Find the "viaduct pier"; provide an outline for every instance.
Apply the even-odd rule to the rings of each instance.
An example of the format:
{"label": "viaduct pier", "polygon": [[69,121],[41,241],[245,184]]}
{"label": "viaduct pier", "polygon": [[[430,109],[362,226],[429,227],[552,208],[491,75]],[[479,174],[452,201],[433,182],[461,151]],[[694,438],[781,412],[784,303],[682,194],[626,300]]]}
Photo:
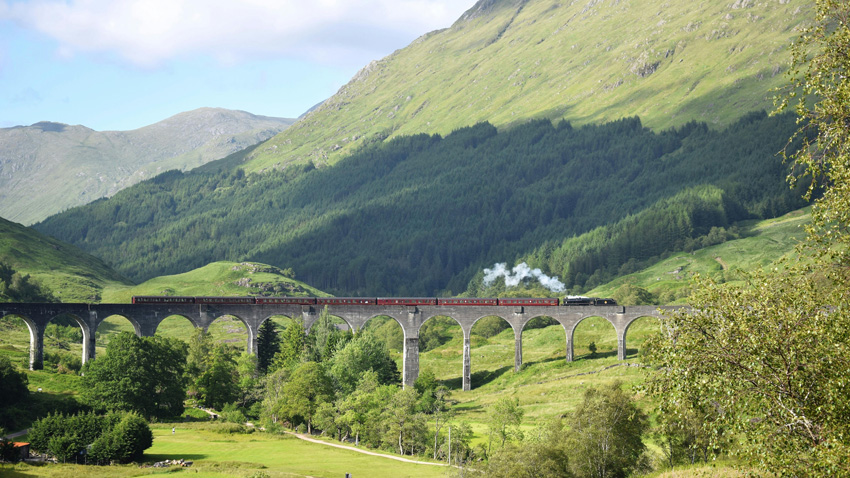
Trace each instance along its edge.
{"label": "viaduct pier", "polygon": [[[462,306],[436,305],[413,306],[397,305],[327,305],[328,313],[345,321],[354,333],[360,330],[373,317],[385,316],[394,319],[402,328],[404,340],[402,382],[405,386],[412,385],[419,373],[419,333],[423,324],[433,317],[450,317],[460,325],[463,332],[463,361],[462,382],[463,390],[471,390],[470,332],[473,326],[479,319],[491,316],[501,317],[510,325],[515,335],[515,371],[519,370],[522,364],[522,332],[527,323],[536,317],[550,317],[562,325],[565,332],[566,361],[573,361],[573,338],[576,327],[584,319],[590,317],[606,318],[613,326],[618,337],[618,359],[626,359],[626,342],[629,326],[636,320],[643,317],[659,317],[664,309],[675,309],[679,307],[637,306]],[[245,325],[248,335],[247,351],[256,354],[258,330],[263,322],[273,316],[284,316],[294,319],[302,318],[306,330],[319,318],[322,306],[308,305],[258,304],[72,304],[50,303],[2,303],[0,307],[0,317],[11,315],[22,318],[30,332],[30,370],[43,368],[44,331],[49,321],[60,316],[70,316],[81,327],[83,336],[83,363],[95,357],[95,331],[103,320],[114,315],[126,318],[133,326],[138,336],[153,336],[159,324],[167,317],[178,316],[186,318],[196,327],[207,329],[213,321],[223,316],[234,316]]]}

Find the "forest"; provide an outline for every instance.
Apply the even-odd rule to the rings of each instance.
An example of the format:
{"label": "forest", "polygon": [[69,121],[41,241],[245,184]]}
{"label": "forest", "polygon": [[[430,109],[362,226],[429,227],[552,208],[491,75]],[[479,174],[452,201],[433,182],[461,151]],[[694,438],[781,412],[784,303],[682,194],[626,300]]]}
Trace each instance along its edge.
{"label": "forest", "polygon": [[639,118],[628,118],[606,124],[574,127],[569,122],[532,121],[502,132],[485,123],[454,131],[445,137],[424,135],[402,137],[367,147],[332,167],[316,168],[311,164],[247,175],[238,168],[239,158],[231,158],[190,173],[167,172],[103,200],[56,215],[34,226],[37,230],[81,247],[136,281],[193,269],[218,260],[253,260],[293,269],[300,280],[338,295],[449,295],[463,293],[477,273],[495,263],[524,261],[566,281],[568,290],[578,292],[667,252],[724,239],[729,224],[743,219],[773,217],[805,205],[800,188],[788,189],[785,179],[790,170],[781,155],[796,127],[794,115],[769,116],[764,112],[748,114],[721,132],[699,122],[657,133],[643,126]]}

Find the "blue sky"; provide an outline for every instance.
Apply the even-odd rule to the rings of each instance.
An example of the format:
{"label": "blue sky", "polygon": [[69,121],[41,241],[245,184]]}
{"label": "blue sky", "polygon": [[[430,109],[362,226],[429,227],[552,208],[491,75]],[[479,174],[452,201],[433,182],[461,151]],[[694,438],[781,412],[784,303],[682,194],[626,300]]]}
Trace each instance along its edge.
{"label": "blue sky", "polygon": [[382,58],[428,31],[449,27],[476,0],[44,0],[16,1],[0,0],[0,128],[44,121],[81,124],[100,131],[135,129],[199,107],[219,107],[243,110],[266,116],[295,117],[333,94],[369,61]]}

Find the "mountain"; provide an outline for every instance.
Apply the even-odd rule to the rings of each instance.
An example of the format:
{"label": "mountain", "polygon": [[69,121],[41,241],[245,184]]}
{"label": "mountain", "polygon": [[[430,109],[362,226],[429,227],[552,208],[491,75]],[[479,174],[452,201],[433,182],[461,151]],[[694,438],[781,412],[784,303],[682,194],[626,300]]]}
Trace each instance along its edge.
{"label": "mountain", "polygon": [[577,2],[482,0],[448,29],[423,36],[413,44],[364,69],[334,96],[275,138],[193,171],[165,173],[106,199],[49,218],[33,227],[91,252],[136,281],[192,270],[214,261],[255,261],[292,269],[307,283],[338,295],[451,295],[472,289],[484,269],[496,263],[525,261],[563,279],[568,290],[580,292],[637,269],[671,252],[716,241],[735,220],[774,217],[804,206],[800,191],[791,191],[785,181],[789,168],[778,155],[798,126],[791,114],[768,116],[763,111],[771,106],[771,88],[783,85],[788,44],[812,11],[795,0],[736,0],[732,3],[599,0]]}
{"label": "mountain", "polygon": [[118,191],[161,172],[172,169],[187,170],[226,156],[268,139],[288,127],[295,120],[252,115],[246,112],[212,108],[204,108],[179,114],[160,122],[136,130],[98,132],[84,126],[42,122],[33,125],[0,129],[0,216],[26,224],[31,224],[63,210],[114,194]]}
{"label": "mountain", "polygon": [[484,121],[502,129],[534,118],[565,119],[575,124],[597,123],[638,115],[646,126],[657,130],[697,120],[720,128],[735,121],[746,112],[772,108],[772,89],[784,85],[789,46],[800,26],[812,18],[811,4],[798,0],[732,0],[701,2],[671,2],[664,0],[481,0],[449,28],[429,33],[385,58],[367,65],[332,97],[287,130],[255,150],[245,167],[248,172],[284,167],[290,161],[328,165],[371,143],[396,136],[423,133],[444,135],[456,129]]}
{"label": "mountain", "polygon": [[115,287],[125,287],[133,284],[128,279],[109,267],[101,260],[72,245],[61,242],[22,225],[0,218],[0,261],[23,275],[28,274],[51,290],[57,298],[64,302],[94,302],[99,300],[101,293],[106,286]]}
{"label": "mountain", "polygon": [[[777,154],[797,126],[793,115],[750,114],[718,132],[698,123],[656,134],[636,118],[579,127],[539,119],[502,132],[485,122],[444,136],[420,135],[401,137],[366,148],[328,168],[293,167],[248,176],[240,169],[212,168],[217,162],[186,173],[167,172],[106,199],[66,211],[33,226],[37,230],[84,248],[136,281],[194,269],[215,261],[254,261],[293,269],[301,280],[336,295],[436,295],[447,291],[462,292],[479,271],[498,262],[526,261],[564,279],[568,288],[590,288],[695,241],[733,222],[754,217],[772,217],[803,206],[800,190],[792,191],[784,181],[789,168]],[[221,161],[237,165],[246,152]],[[592,231],[597,232],[578,242],[568,239]]]}

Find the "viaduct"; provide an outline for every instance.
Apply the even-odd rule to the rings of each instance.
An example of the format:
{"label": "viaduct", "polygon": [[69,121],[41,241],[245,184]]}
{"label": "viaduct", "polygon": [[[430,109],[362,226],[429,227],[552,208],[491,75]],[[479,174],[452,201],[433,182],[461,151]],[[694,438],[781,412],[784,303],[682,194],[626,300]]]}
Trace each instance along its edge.
{"label": "viaduct", "polygon": [[[419,333],[422,325],[431,318],[438,316],[451,317],[461,326],[464,338],[462,384],[464,390],[471,390],[470,331],[479,319],[490,316],[501,317],[511,325],[515,336],[515,371],[519,370],[522,364],[522,330],[529,321],[537,317],[551,317],[564,327],[566,338],[566,361],[573,361],[573,337],[576,326],[587,317],[603,317],[613,325],[618,338],[618,359],[626,359],[626,337],[630,324],[642,317],[659,317],[662,310],[675,308],[651,306],[469,306],[338,305],[327,305],[329,313],[344,320],[353,331],[359,331],[369,319],[380,316],[390,316],[400,324],[404,337],[402,382],[405,386],[412,385],[419,373]],[[45,327],[52,319],[63,315],[72,317],[81,327],[83,336],[83,363],[95,357],[95,332],[102,321],[108,317],[115,315],[124,317],[132,324],[138,336],[153,336],[158,326],[165,318],[177,315],[187,319],[195,326],[206,330],[213,321],[225,315],[236,317],[245,324],[248,334],[247,352],[256,354],[258,329],[262,323],[272,316],[301,317],[306,330],[318,319],[321,311],[317,305],[244,304],[112,304],[2,303],[0,307],[0,317],[11,315],[22,318],[30,330],[30,370],[43,368],[43,343]]]}

